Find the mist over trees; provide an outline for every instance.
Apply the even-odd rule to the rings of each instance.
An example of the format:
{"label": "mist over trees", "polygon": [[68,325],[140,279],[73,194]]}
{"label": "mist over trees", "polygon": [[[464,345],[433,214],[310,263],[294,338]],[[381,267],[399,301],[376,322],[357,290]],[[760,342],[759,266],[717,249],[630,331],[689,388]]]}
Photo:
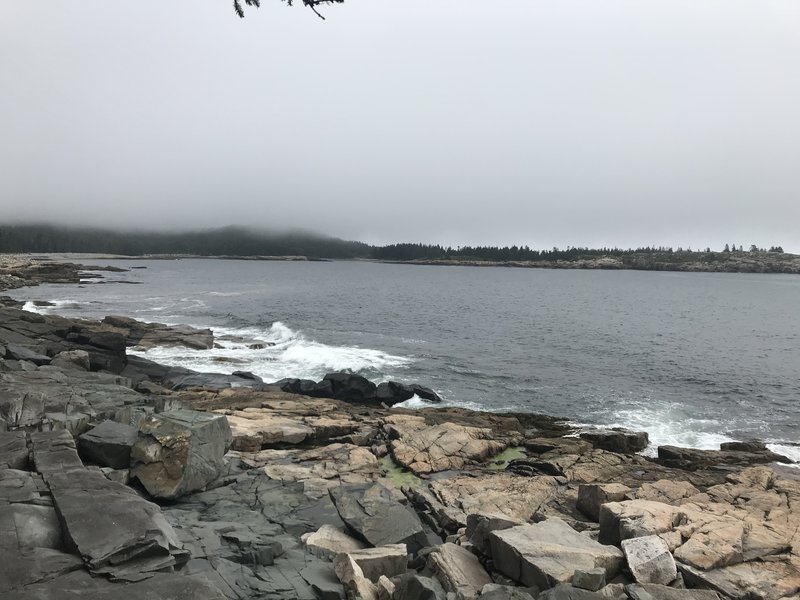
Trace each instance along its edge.
{"label": "mist over trees", "polygon": [[217,229],[191,232],[123,232],[101,229],[79,228],[67,228],[49,225],[0,225],[0,253],[28,252],[54,253],[67,252],[116,254],[135,256],[154,254],[176,254],[206,256],[299,256],[336,259],[368,257],[371,249],[369,245],[359,242],[352,242],[324,236],[301,232],[274,233],[258,231],[240,227],[225,227]]}

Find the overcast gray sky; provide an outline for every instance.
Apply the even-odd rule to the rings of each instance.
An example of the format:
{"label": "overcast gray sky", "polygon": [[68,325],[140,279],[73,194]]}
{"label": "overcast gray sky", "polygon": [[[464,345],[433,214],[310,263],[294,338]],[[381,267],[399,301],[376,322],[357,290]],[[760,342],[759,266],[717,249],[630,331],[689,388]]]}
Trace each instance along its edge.
{"label": "overcast gray sky", "polygon": [[369,242],[421,241],[451,244],[528,244],[535,247],[661,244],[719,248],[725,243],[772,245],[800,251],[800,1],[629,0],[352,0],[324,9],[325,22],[305,8],[268,0],[240,21],[228,0],[50,0],[0,0],[0,218],[123,227],[191,228],[232,224],[305,228]]}

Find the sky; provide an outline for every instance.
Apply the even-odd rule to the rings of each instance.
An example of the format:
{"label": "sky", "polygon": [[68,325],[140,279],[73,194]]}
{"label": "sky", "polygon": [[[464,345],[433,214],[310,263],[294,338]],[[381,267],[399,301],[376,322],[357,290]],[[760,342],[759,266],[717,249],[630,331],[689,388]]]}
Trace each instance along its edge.
{"label": "sky", "polygon": [[235,224],[267,228],[301,228],[368,243],[517,244],[535,247],[661,245],[721,249],[724,244],[772,246],[800,253],[800,3],[795,0],[352,0],[322,9],[324,21],[302,6],[267,0],[240,20],[227,0],[30,1],[0,0],[0,222],[33,221],[130,229],[193,229]]}

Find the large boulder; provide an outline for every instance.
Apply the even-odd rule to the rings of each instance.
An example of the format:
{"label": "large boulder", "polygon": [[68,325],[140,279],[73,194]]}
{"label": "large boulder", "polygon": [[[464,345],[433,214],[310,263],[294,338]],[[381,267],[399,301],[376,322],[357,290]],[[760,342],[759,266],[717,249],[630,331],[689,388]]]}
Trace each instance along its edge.
{"label": "large boulder", "polygon": [[90,357],[88,352],[84,350],[70,350],[68,351],[63,351],[55,355],[50,362],[50,365],[65,369],[89,371],[91,367]]}
{"label": "large boulder", "polygon": [[364,377],[356,374],[345,372],[328,373],[324,377],[324,381],[329,381],[332,387],[333,397],[339,400],[356,403],[373,401],[374,399],[377,387],[375,384]]}
{"label": "large boulder", "polygon": [[519,526],[492,532],[490,536],[493,561],[496,569],[508,577],[524,585],[546,589],[561,583],[570,583],[576,570],[584,570],[602,567],[610,580],[618,572],[623,561],[623,554],[617,547],[603,545],[576,531],[560,519],[552,518],[535,524]]}
{"label": "large boulder", "polygon": [[113,421],[104,421],[79,437],[77,441],[78,450],[83,460],[105,467],[110,467],[114,469],[127,469],[130,465],[131,450],[138,439],[138,430],[126,424]]}
{"label": "large boulder", "polygon": [[596,447],[605,450],[625,454],[631,454],[642,451],[648,446],[649,440],[647,432],[637,432],[622,428],[614,428],[606,430],[599,430],[585,431],[580,434],[580,437],[590,442]]}
{"label": "large boulder", "polygon": [[187,410],[175,410],[145,417],[140,426],[139,437],[131,452],[131,476],[139,480],[151,496],[166,499],[176,498],[189,492],[201,489],[220,476],[224,467],[223,456],[231,446],[232,436],[226,416]]}
{"label": "large boulder", "polygon": [[677,578],[677,567],[669,548],[663,539],[654,535],[623,540],[621,544],[630,571],[637,583],[649,583],[667,585]]}

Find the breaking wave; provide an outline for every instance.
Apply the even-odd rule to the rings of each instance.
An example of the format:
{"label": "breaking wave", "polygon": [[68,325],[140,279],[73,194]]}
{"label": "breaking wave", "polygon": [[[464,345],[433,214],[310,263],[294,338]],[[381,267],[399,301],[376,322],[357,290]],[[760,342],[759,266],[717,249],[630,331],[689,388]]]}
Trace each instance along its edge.
{"label": "breaking wave", "polygon": [[196,350],[180,347],[158,347],[150,349],[132,348],[129,353],[172,366],[177,366],[205,372],[229,372],[235,370],[251,371],[268,382],[290,377],[320,380],[326,373],[342,370],[350,370],[377,381],[391,378],[411,363],[411,359],[378,350],[353,346],[341,346],[325,344],[309,338],[279,321],[266,328],[230,328],[214,327],[215,348],[207,350]]}

